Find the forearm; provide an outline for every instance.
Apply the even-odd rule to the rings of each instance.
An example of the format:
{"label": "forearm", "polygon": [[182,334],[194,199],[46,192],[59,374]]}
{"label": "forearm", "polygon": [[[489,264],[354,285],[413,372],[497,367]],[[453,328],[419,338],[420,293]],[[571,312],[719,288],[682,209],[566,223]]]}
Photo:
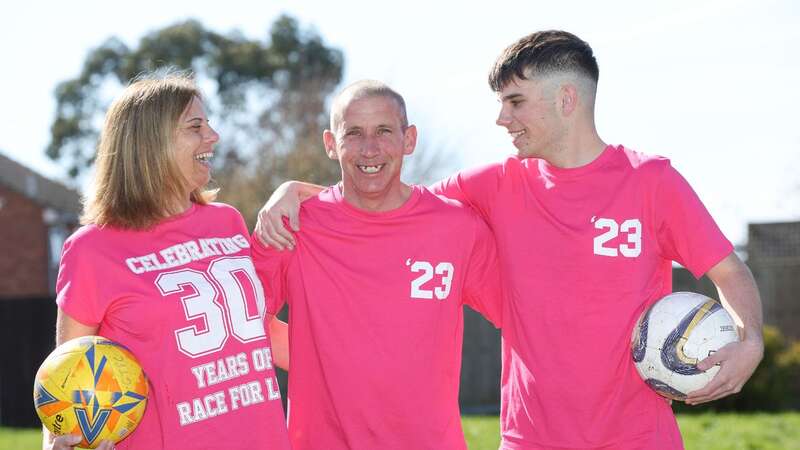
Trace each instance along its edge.
{"label": "forearm", "polygon": [[296,243],[294,237],[284,224],[284,218],[288,218],[290,228],[294,231],[299,231],[299,219],[300,203],[316,195],[324,189],[324,187],[308,183],[296,181],[288,181],[281,184],[272,194],[266,203],[259,212],[254,234],[262,243],[277,250],[292,249]]}
{"label": "forearm", "polygon": [[288,192],[293,192],[301,202],[320,193],[326,187],[310,183],[298,181],[289,181],[282,184],[281,187],[285,186]]}
{"label": "forearm", "polygon": [[99,326],[91,326],[83,324],[74,319],[62,311],[61,308],[58,307],[56,325],[56,345],[60,345],[67,341],[81,336],[96,335],[99,329]]}
{"label": "forearm", "polygon": [[763,316],[761,299],[754,279],[749,269],[734,253],[710,270],[708,275],[717,287],[722,304],[733,317],[738,326],[743,341],[762,342],[762,336]]}
{"label": "forearm", "polygon": [[716,365],[721,367],[712,380],[705,387],[690,393],[686,399],[687,404],[700,404],[740,392],[745,383],[750,378],[763,357],[764,347],[762,333],[762,313],[760,297],[753,277],[749,270],[734,253],[732,253],[709,271],[708,275],[717,287],[722,304],[732,316],[740,331],[742,341],[728,344],[701,361],[697,365],[698,369],[705,371]]}
{"label": "forearm", "polygon": [[42,448],[43,450],[47,450],[52,447],[53,437],[49,430],[43,425],[42,428]]}

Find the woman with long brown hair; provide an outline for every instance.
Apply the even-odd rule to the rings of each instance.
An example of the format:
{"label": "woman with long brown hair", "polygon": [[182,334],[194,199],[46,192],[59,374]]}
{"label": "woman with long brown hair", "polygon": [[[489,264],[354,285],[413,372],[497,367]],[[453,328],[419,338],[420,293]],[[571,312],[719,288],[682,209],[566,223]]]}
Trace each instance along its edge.
{"label": "woman with long brown hair", "polygon": [[[209,125],[200,93],[191,77],[176,72],[142,77],[128,86],[108,111],[99,144],[94,182],[87,196],[81,227],[65,242],[57,284],[57,344],[82,335],[100,335],[126,346],[138,358],[151,383],[148,406],[137,429],[116,447],[143,449],[290,449],[274,370],[270,340],[264,328],[264,295],[250,258],[249,234],[239,212],[227,205],[212,202],[217,192],[205,188],[210,179],[210,160],[219,137]],[[44,448],[69,448],[80,440],[73,436],[45,436]]]}

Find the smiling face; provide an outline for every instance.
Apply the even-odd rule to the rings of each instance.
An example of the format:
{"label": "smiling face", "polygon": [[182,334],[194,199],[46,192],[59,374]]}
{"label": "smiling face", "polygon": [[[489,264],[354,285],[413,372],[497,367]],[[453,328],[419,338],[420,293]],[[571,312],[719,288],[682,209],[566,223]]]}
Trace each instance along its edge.
{"label": "smiling face", "polygon": [[175,152],[174,156],[177,164],[186,182],[186,198],[188,199],[190,192],[206,185],[210,179],[210,160],[213,155],[213,146],[219,140],[219,136],[210,126],[200,98],[194,97],[179,118],[174,141]]}
{"label": "smiling face", "polygon": [[343,195],[348,202],[363,209],[376,210],[389,210],[400,206],[408,196],[409,188],[401,182],[400,177],[403,157],[412,153],[416,144],[416,130],[414,126],[403,128],[399,104],[389,96],[371,95],[350,100],[341,106],[333,131],[326,130],[323,137],[327,154],[331,158],[339,161],[342,172]]}
{"label": "smiling face", "polygon": [[559,89],[548,80],[536,79],[521,79],[514,77],[497,95],[502,106],[495,124],[506,128],[521,158],[534,157],[548,159],[560,151],[566,131],[558,107],[559,97],[555,94]]}

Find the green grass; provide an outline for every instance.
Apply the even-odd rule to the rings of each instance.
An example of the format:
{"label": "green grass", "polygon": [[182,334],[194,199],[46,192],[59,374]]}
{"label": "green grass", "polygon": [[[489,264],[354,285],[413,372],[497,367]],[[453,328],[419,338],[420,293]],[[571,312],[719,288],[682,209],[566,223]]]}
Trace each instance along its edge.
{"label": "green grass", "polygon": [[678,415],[678,421],[687,450],[703,449],[716,450],[800,450],[800,412],[772,414],[765,413],[741,414],[726,413],[722,414],[707,413],[696,415]]}
{"label": "green grass", "polygon": [[[720,414],[708,413],[696,415],[678,414],[678,420],[687,450],[800,450],[800,412],[775,414],[760,413],[756,414]],[[497,416],[465,416],[463,420],[464,430],[470,450],[496,450],[499,442],[499,425]],[[0,450],[33,450],[41,448],[41,435],[39,429],[22,429],[0,428]]]}
{"label": "green grass", "polygon": [[479,450],[486,449],[497,450],[500,438],[499,427],[499,416],[462,416],[462,424],[465,436],[470,450]]}
{"label": "green grass", "polygon": [[[800,412],[775,414],[760,413],[756,414],[708,413],[696,415],[678,414],[678,421],[686,450],[800,450]],[[470,450],[496,450],[499,442],[499,425],[497,416],[464,416],[463,421],[464,430]]]}
{"label": "green grass", "polygon": [[41,428],[35,429],[26,429],[0,428],[0,450],[26,450],[41,449]]}

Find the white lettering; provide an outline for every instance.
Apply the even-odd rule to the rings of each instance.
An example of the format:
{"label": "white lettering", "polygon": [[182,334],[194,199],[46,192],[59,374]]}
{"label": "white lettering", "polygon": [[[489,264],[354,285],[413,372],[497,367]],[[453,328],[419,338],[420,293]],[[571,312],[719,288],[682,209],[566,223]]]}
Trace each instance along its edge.
{"label": "white lettering", "polygon": [[[418,277],[411,281],[411,290],[410,297],[420,299],[433,299],[435,294],[437,299],[442,300],[446,299],[449,295],[455,269],[452,263],[448,262],[441,262],[436,265],[435,270],[431,263],[427,261],[416,261],[411,264],[410,258],[405,264],[410,267],[411,272],[423,272]],[[434,278],[434,273],[441,276],[440,282],[440,286],[434,286],[433,290],[422,287],[427,283]]]}
{"label": "white lettering", "polygon": [[188,402],[181,402],[176,405],[179,415],[180,421],[180,425],[183,426],[190,424],[194,422],[191,415],[191,409]]}
{"label": "white lettering", "polygon": [[143,267],[144,271],[148,272],[151,271],[156,270],[159,268],[154,266],[153,267],[152,261],[151,263],[149,256],[151,255],[147,255],[147,256],[140,257],[139,259]]}
{"label": "white lettering", "polygon": [[199,239],[176,244],[146,255],[127,258],[124,262],[130,270],[136,274],[172,268],[214,256],[236,254],[242,249],[251,248],[248,238],[240,233],[230,237]]}
{"label": "white lettering", "polygon": [[227,372],[226,367],[222,359],[216,361],[216,373],[212,370],[209,374],[209,384],[211,385],[226,381],[233,377]]}
{"label": "white lettering", "polygon": [[173,267],[177,266],[177,261],[172,253],[172,247],[161,250],[160,253],[162,257],[168,266]]}
{"label": "white lettering", "polygon": [[227,412],[227,405],[225,404],[225,400],[224,393],[221,391],[208,395],[203,398],[203,402],[207,412],[208,417],[214,417],[220,414],[223,414]]}
{"label": "white lettering", "polygon": [[199,242],[204,259],[205,258],[211,256],[218,254],[214,252],[214,251],[210,246],[206,239],[201,239],[197,242]]}
{"label": "white lettering", "polygon": [[136,266],[135,263],[137,262],[137,258],[128,258],[127,260],[126,258],[126,263],[131,271],[135,273],[136,274],[140,274],[145,272],[145,269],[141,267]]}
{"label": "white lettering", "polygon": [[196,366],[191,368],[191,371],[195,377],[199,388],[210,386],[242,376],[246,375],[251,371],[247,359],[247,355],[243,352]]}
{"label": "white lettering", "polygon": [[218,239],[214,238],[210,238],[212,239],[206,239],[205,241],[213,253],[213,254],[217,255],[221,255],[222,253],[218,246]]}
{"label": "white lettering", "polygon": [[276,377],[264,379],[267,385],[268,392],[268,396],[270,400],[275,400],[280,398],[280,392],[278,383]]}
{"label": "white lettering", "polygon": [[152,253],[146,256],[151,259],[154,267],[155,267],[155,270],[166,269],[164,268],[168,268],[172,267],[161,263],[155,253]]}
{"label": "white lettering", "polygon": [[204,408],[204,406],[200,399],[196,398],[192,400],[193,412],[193,421],[195,422],[207,419],[208,415]]}
{"label": "white lettering", "polygon": [[198,388],[204,388],[206,385],[205,381],[205,377],[203,375],[203,367],[201,366],[196,366],[191,368],[191,371],[195,377],[197,381],[197,384]]}
{"label": "white lettering", "polygon": [[196,260],[195,261],[203,259],[204,257],[200,251],[196,242],[192,241],[189,241],[184,244],[192,260]]}
{"label": "white lettering", "polygon": [[232,405],[232,410],[237,410],[240,406],[245,407],[266,401],[262,393],[261,386],[256,380],[248,383],[230,388],[228,390]]}
{"label": "white lettering", "polygon": [[[642,244],[642,225],[639,219],[629,219],[624,221],[620,226],[616,220],[607,218],[597,218],[593,217],[592,220],[596,229],[605,230],[603,233],[595,237],[593,241],[593,252],[598,255],[612,257],[617,257],[620,252],[624,257],[633,258],[637,257],[641,254]],[[606,244],[612,240],[617,238],[621,233],[627,237],[627,243],[622,243],[615,247]]]}
{"label": "white lettering", "polygon": [[246,355],[246,354],[242,352],[233,357],[230,358],[235,364],[237,376],[242,376],[248,374],[250,370]]}
{"label": "white lettering", "polygon": [[178,260],[182,264],[186,264],[192,261],[191,257],[190,257],[188,252],[183,244],[178,244],[172,247]]}
{"label": "white lettering", "polygon": [[233,240],[240,248],[245,249],[250,247],[249,240],[245,237],[240,234],[236,235],[232,237]]}
{"label": "white lettering", "polygon": [[231,238],[225,238],[218,240],[223,248],[225,255],[232,254],[239,252],[239,247],[234,244]]}
{"label": "white lettering", "polygon": [[271,349],[267,347],[262,348],[253,350],[252,355],[253,364],[255,371],[260,372],[269,369],[273,369],[271,353]]}
{"label": "white lettering", "polygon": [[225,398],[224,392],[220,391],[205,395],[202,399],[198,398],[192,399],[191,402],[181,402],[176,405],[178,412],[181,426],[183,426],[218,416],[229,411]]}

